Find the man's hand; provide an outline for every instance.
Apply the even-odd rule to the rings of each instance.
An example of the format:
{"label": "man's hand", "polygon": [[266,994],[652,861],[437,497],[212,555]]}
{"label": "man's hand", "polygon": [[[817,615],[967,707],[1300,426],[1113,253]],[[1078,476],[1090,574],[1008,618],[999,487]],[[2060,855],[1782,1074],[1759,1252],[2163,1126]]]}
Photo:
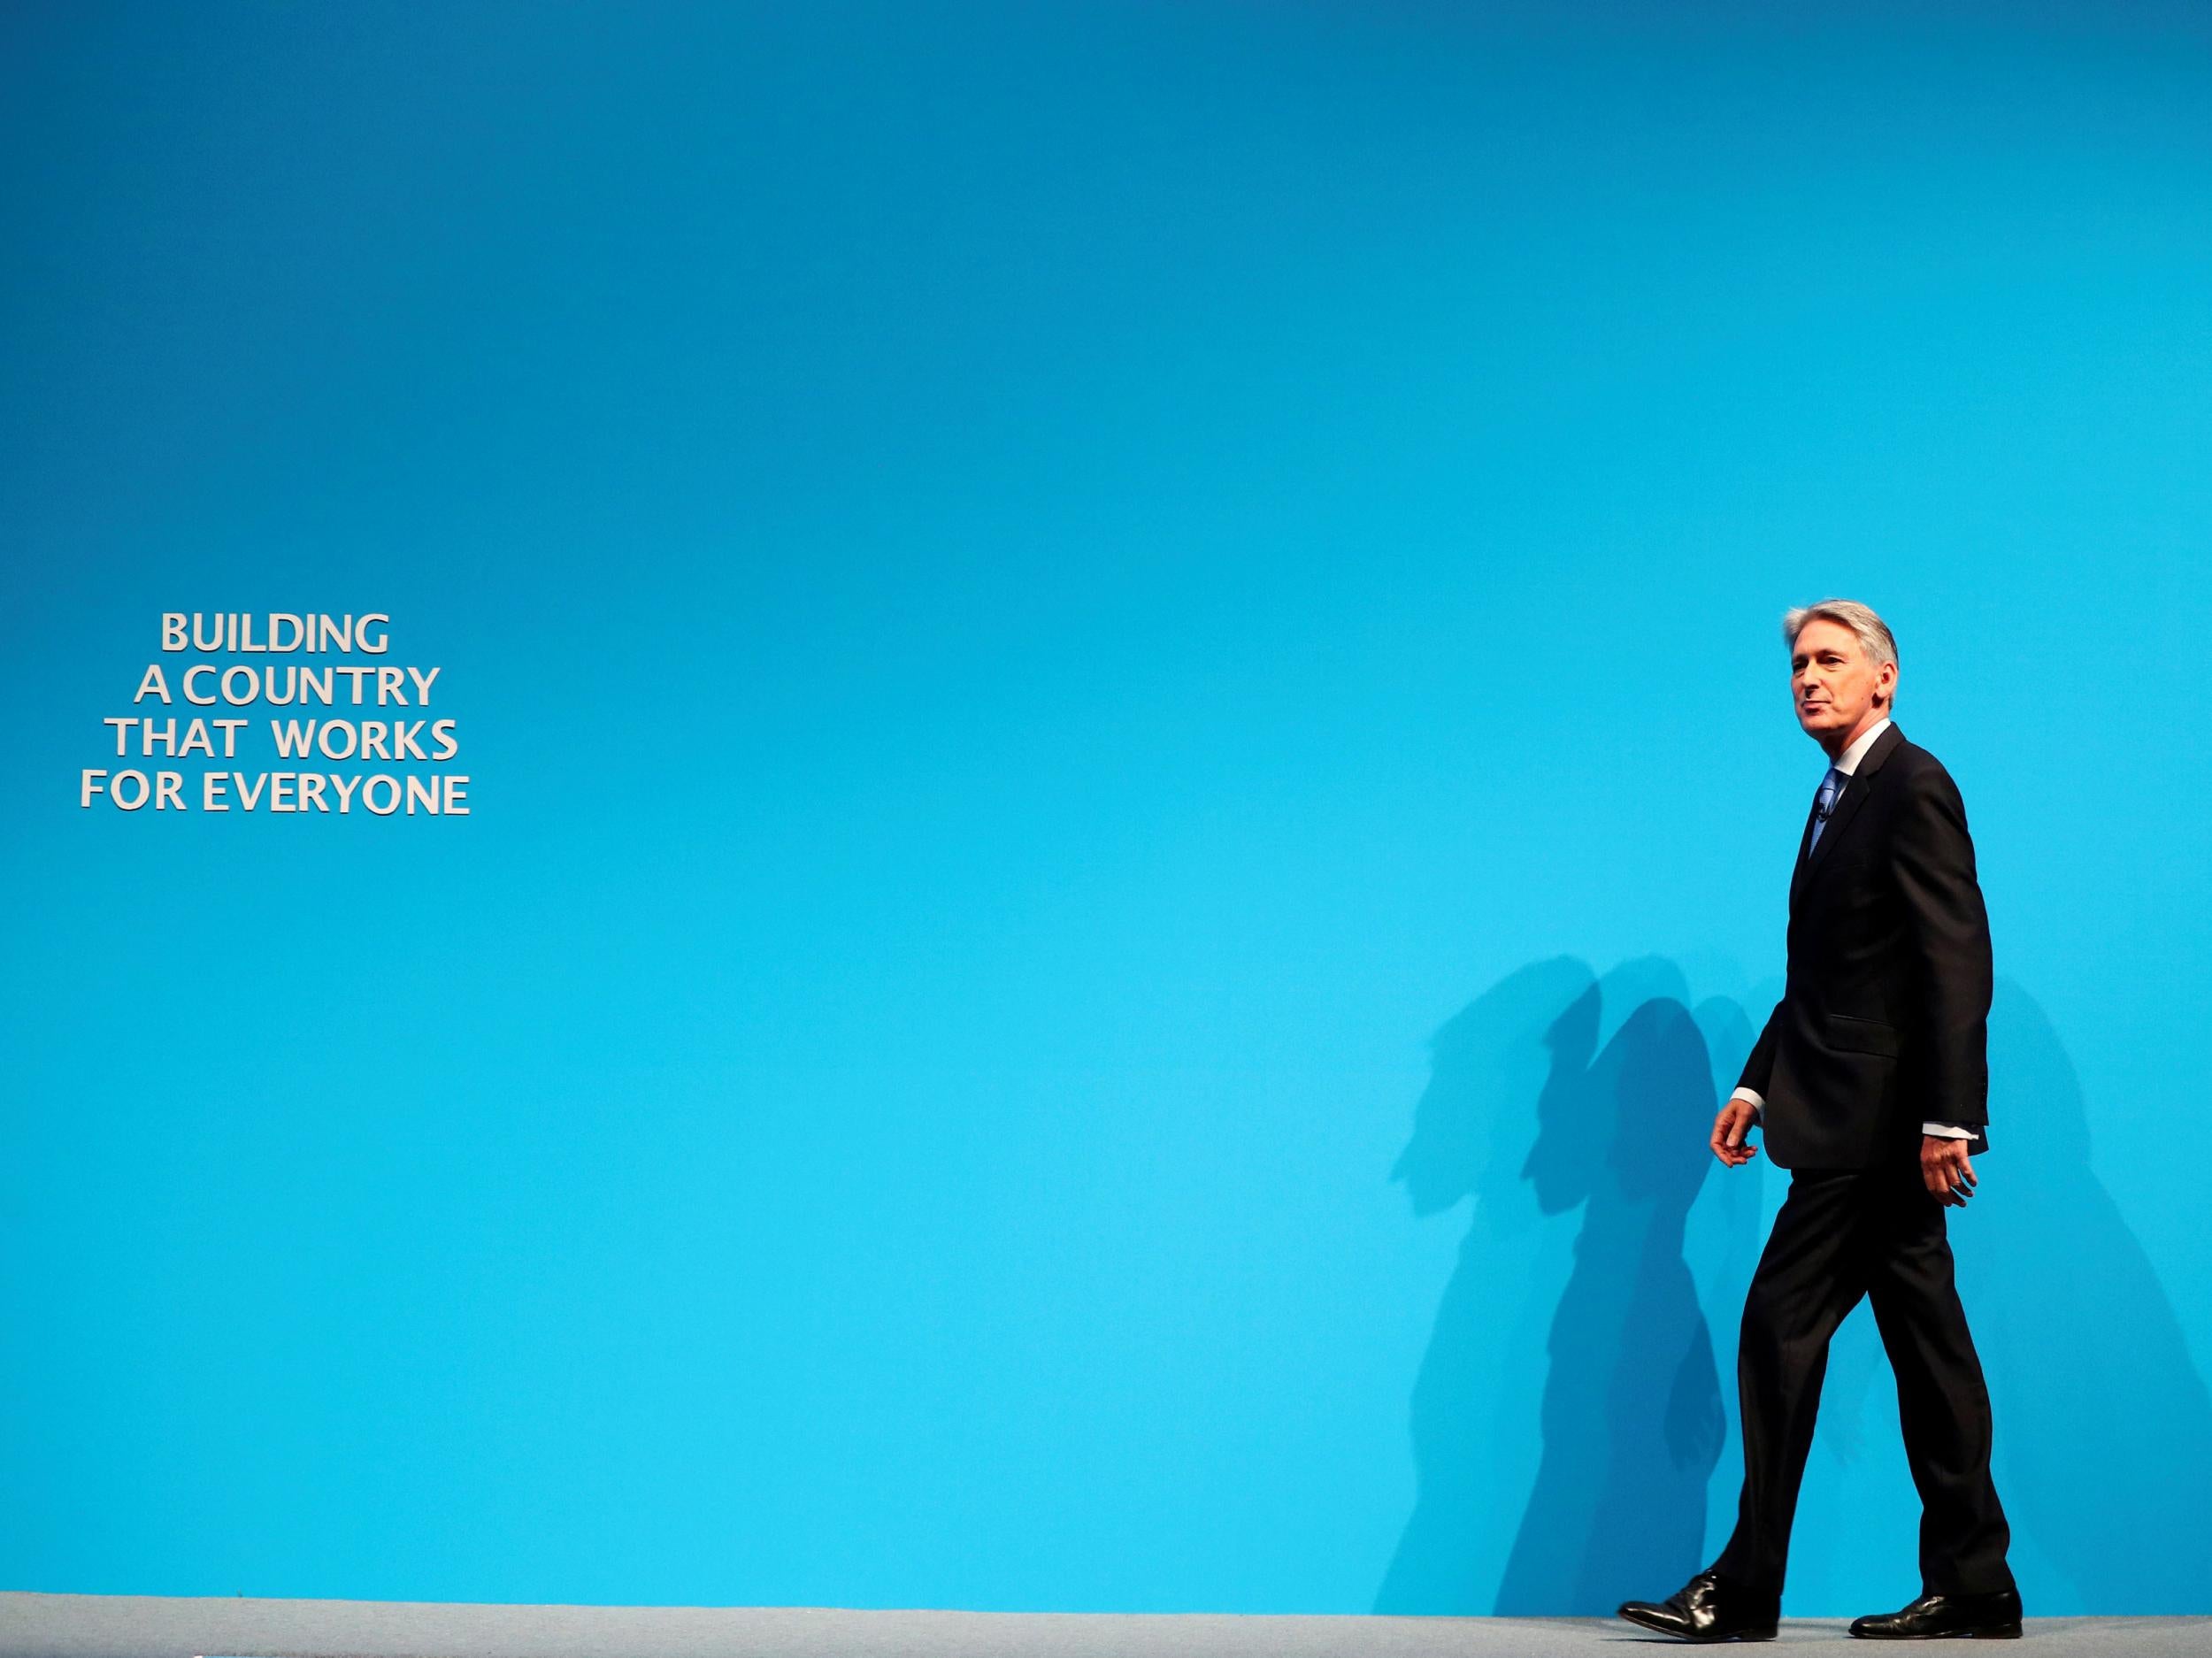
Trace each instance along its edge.
{"label": "man's hand", "polygon": [[1927,1191],[1947,1207],[1964,1207],[1975,1189],[1976,1178],[1968,1151],[1969,1140],[1939,1136],[1924,1136],[1920,1156],[1921,1171]]}
{"label": "man's hand", "polygon": [[1747,1101],[1731,1098],[1724,1104],[1715,1123],[1709,1142],[1713,1153],[1725,1166],[1733,1167],[1747,1163],[1757,1155],[1757,1147],[1745,1143],[1747,1131],[1756,1125],[1758,1111]]}

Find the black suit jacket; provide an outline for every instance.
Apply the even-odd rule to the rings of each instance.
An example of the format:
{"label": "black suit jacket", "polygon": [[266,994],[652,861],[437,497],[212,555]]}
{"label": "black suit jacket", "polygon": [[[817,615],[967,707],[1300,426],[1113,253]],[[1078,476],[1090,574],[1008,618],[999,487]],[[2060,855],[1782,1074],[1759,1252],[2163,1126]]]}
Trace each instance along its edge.
{"label": "black suit jacket", "polygon": [[1807,850],[1814,817],[1809,814],[1790,889],[1787,987],[1755,1045],[1740,1082],[1764,1096],[1762,1121],[1767,1154],[1783,1168],[1851,1169],[1916,1158],[1924,1120],[1977,1129],[1970,1152],[1987,1149],[1986,1018],[1993,984],[1990,938],[1964,809],[1956,786],[1940,764],[1892,725],[1873,742],[1839,795],[1816,848]]}

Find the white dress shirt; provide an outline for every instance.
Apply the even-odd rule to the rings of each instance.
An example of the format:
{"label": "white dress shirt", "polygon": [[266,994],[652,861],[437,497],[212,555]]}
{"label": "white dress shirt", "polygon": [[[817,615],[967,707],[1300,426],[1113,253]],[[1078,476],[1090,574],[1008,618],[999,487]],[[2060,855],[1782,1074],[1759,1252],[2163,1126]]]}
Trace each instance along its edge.
{"label": "white dress shirt", "polygon": [[[1856,768],[1880,733],[1890,726],[1892,721],[1886,717],[1856,738],[1833,764],[1833,769],[1847,779],[1855,775]],[[1934,1122],[1924,1122],[1924,1135],[1970,1140],[1977,1132],[1973,1129]],[[1764,1097],[1755,1090],[1740,1086],[1732,1093],[1731,1099],[1746,1101],[1757,1112],[1763,1113]]]}

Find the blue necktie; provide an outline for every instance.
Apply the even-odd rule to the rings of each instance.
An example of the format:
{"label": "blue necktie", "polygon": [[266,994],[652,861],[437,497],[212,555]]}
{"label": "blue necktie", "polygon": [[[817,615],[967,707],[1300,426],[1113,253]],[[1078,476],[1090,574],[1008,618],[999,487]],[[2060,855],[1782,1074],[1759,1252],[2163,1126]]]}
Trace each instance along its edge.
{"label": "blue necktie", "polygon": [[1845,776],[1832,765],[1820,787],[1816,803],[1816,818],[1808,848],[1809,856],[1817,843],[1846,781]]}

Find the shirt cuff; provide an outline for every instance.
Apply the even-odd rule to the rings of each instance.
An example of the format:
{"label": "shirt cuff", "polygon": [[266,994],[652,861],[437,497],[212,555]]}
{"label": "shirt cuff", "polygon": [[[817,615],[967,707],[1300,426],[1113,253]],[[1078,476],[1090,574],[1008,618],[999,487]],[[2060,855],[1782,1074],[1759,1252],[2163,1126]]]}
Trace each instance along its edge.
{"label": "shirt cuff", "polygon": [[1976,1138],[1978,1130],[1936,1122],[1923,1122],[1923,1136],[1960,1140],[1971,1140]]}
{"label": "shirt cuff", "polygon": [[1731,1101],[1740,1100],[1749,1103],[1756,1113],[1763,1113],[1764,1100],[1760,1093],[1747,1087],[1739,1086],[1730,1095]]}

